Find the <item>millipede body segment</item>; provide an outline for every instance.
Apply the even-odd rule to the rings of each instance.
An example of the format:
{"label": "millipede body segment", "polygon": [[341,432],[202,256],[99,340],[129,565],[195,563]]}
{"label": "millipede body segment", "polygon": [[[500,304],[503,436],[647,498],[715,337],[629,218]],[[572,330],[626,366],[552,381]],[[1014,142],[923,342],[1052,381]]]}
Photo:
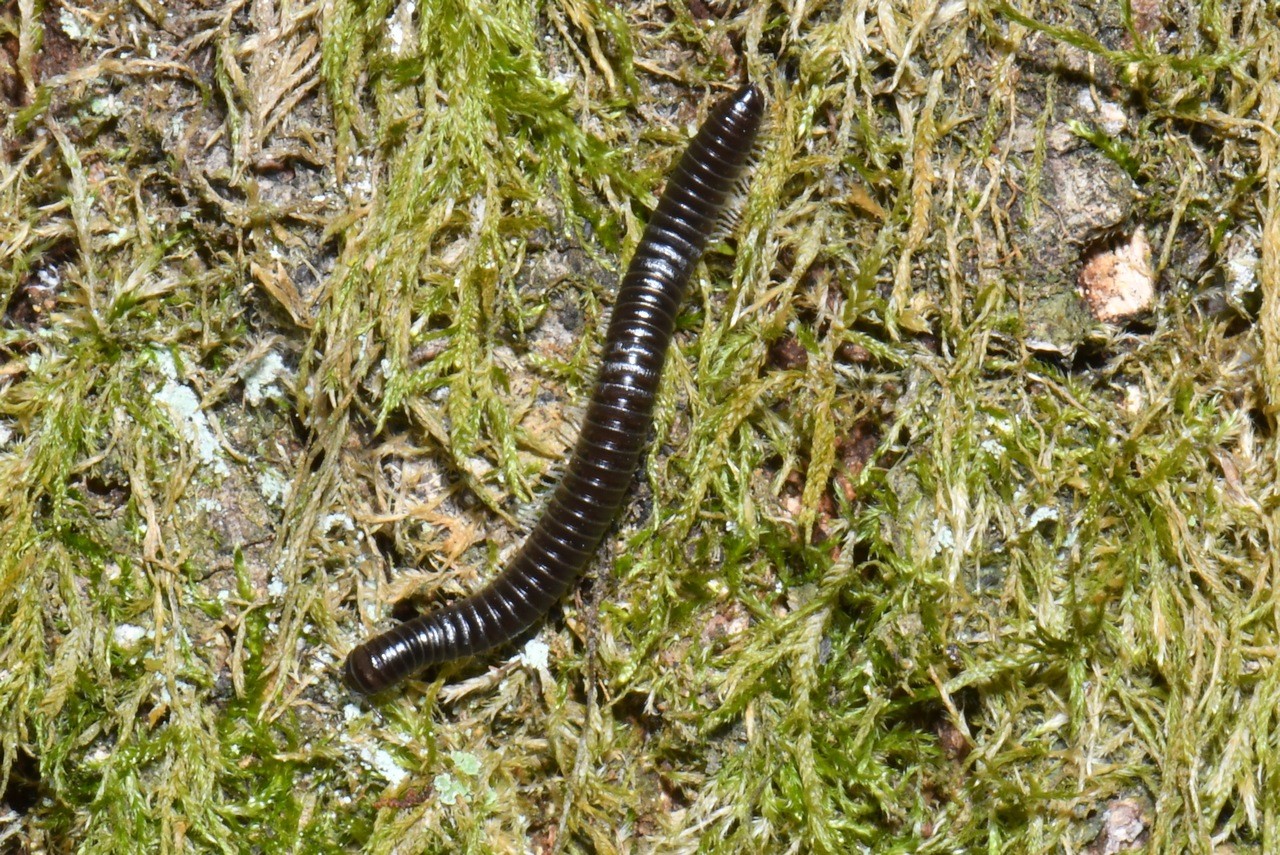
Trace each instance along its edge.
{"label": "millipede body segment", "polygon": [[382,691],[429,665],[479,653],[512,640],[547,614],[586,568],[616,515],[635,474],[648,431],[665,356],[673,335],[676,317],[694,267],[749,159],[763,114],[764,98],[757,86],[748,84],[716,105],[695,136],[669,180],[624,277],[609,324],[600,369],[576,447],[544,513],[513,560],[496,579],[475,594],[408,621],[359,645],[349,654],[344,667],[347,684],[367,694]]}

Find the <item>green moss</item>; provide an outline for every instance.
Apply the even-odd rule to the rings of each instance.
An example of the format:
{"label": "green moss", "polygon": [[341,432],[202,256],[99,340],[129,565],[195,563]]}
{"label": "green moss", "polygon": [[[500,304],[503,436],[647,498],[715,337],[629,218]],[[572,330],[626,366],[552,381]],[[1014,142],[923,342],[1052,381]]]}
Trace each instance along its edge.
{"label": "green moss", "polygon": [[[1276,849],[1274,533],[1278,327],[1272,25],[1252,5],[1213,3],[1153,20],[1132,4],[754,4],[721,19],[696,3],[625,9],[587,3],[328,3],[277,21],[266,6],[157,20],[146,3],[87,19],[74,7],[1,11],[0,228],[0,790],[10,806],[0,838],[51,851],[592,851],[1037,852],[1103,846],[1109,810],[1132,804],[1151,852]],[[641,483],[587,586],[548,621],[521,659],[452,665],[384,698],[357,700],[338,681],[340,656],[405,596],[431,602],[480,585],[537,508],[572,436],[618,275],[693,122],[745,66],[771,95],[767,134],[738,213],[698,269],[666,375]],[[1161,297],[1145,321],[1110,328],[1084,318],[1072,289],[1083,244],[1141,223],[1152,237]],[[1073,218],[1071,186],[1105,188],[1106,216]]]}

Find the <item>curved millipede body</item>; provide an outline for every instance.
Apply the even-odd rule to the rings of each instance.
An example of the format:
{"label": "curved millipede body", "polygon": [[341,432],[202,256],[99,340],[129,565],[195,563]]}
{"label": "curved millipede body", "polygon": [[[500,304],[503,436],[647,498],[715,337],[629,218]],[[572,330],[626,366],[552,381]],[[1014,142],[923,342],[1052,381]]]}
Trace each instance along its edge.
{"label": "curved millipede body", "polygon": [[349,686],[367,693],[380,692],[431,664],[482,652],[513,639],[544,616],[576,580],[597,550],[632,481],[648,431],[664,359],[674,331],[675,319],[694,267],[748,161],[763,114],[764,98],[758,87],[748,84],[716,105],[695,136],[665,188],[626,273],[609,323],[601,366],[575,450],[549,504],[517,555],[495,580],[475,594],[404,623],[359,645],[348,655],[344,671]]}

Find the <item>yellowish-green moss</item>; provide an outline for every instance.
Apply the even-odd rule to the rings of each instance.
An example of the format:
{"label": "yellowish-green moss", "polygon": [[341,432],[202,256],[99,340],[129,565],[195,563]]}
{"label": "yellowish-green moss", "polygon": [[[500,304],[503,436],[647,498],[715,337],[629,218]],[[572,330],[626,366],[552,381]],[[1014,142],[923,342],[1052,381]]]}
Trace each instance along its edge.
{"label": "yellowish-green moss", "polygon": [[[1275,416],[1280,403],[1280,225],[1276,22],[1255,3],[1150,4],[946,3],[666,4],[339,1],[298,6],[232,3],[210,10],[137,3],[99,9],[18,3],[0,9],[0,633],[0,840],[41,852],[387,851],[1098,852],[1130,831],[1107,823],[1123,807],[1152,851],[1273,851],[1280,847]],[[572,437],[615,282],[657,191],[706,105],[747,71],[771,96],[767,136],[739,212],[698,272],[663,386],[652,448],[634,498],[587,584],[514,660],[459,664],[374,701],[352,697],[336,676],[341,656],[406,596],[427,603],[480,585],[527,524]],[[1036,270],[1046,240],[1073,247],[1140,224],[1151,233],[1161,298],[1144,322],[1115,328],[1045,317],[1045,307],[1072,302],[1073,269]],[[1116,165],[1096,181],[1113,221],[1076,235],[1052,182],[1082,163]]]}

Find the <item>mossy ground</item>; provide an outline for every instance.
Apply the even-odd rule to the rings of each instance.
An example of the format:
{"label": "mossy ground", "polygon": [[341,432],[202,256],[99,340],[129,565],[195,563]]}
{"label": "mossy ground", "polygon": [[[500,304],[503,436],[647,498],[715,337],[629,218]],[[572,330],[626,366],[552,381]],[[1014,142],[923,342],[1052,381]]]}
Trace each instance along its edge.
{"label": "mossy ground", "polygon": [[[221,5],[13,1],[0,5],[0,768],[0,847],[30,852],[336,851],[1115,852],[1280,851],[1280,527],[1275,426],[1280,400],[1280,47],[1275,10],[1247,1],[802,3],[232,2]],[[572,438],[615,283],[663,179],[706,105],[746,72],[770,93],[769,126],[742,209],[699,271],[664,383],[654,442],[629,507],[585,586],[524,648],[443,670],[383,698],[355,699],[338,681],[340,657],[406,597],[425,605],[480,585],[528,523]],[[1075,156],[1113,168],[1097,186],[1130,188],[1108,229],[1147,228],[1162,290],[1150,315],[1129,327],[1057,323],[1043,308],[1070,302],[1071,273],[1043,261],[1101,235],[1063,233],[1053,177]],[[1057,338],[1031,348],[1033,326]]]}

